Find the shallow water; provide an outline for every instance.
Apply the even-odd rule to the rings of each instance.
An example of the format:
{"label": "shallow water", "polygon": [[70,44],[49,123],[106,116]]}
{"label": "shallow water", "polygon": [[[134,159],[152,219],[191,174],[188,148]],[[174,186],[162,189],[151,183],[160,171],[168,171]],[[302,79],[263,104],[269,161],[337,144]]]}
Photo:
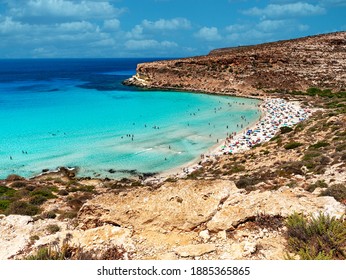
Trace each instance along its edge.
{"label": "shallow water", "polygon": [[226,137],[226,132],[235,132],[257,120],[260,116],[257,106],[257,100],[180,92],[144,91],[122,86],[120,82],[133,73],[138,60],[113,60],[77,60],[1,61],[0,78],[0,178],[5,178],[8,174],[15,173],[26,177],[38,174],[44,169],[54,169],[60,166],[80,167],[79,175],[84,176],[117,178],[136,173],[160,172],[179,166],[192,160]]}

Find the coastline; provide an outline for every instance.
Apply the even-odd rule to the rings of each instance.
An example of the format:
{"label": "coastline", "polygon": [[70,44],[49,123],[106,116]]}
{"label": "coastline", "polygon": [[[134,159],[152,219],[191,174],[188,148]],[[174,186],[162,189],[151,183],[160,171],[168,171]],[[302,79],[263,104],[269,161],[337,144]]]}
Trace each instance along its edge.
{"label": "coastline", "polygon": [[[224,150],[226,146],[232,144],[233,139],[236,141],[245,136],[247,131],[255,131],[260,125],[260,123],[266,120],[270,114],[266,105],[278,101],[283,102],[288,107],[295,110],[289,110],[286,112],[293,114],[300,110],[311,112],[313,108],[307,108],[303,109],[299,101],[288,101],[278,98],[264,98],[256,98],[261,101],[258,105],[258,109],[260,112],[260,116],[258,120],[250,124],[246,127],[235,133],[228,138],[223,139],[219,139],[219,143],[212,146],[204,153],[195,158],[190,161],[173,168],[146,176],[145,174],[141,175],[141,174],[121,178],[135,179],[136,181],[138,178],[146,182],[162,182],[170,178],[184,178],[193,172],[201,168],[203,163],[210,161],[215,161],[221,155],[228,154],[242,153],[252,148],[248,146],[244,146],[230,153]],[[72,168],[61,166],[63,167],[58,167],[54,170],[48,170],[30,178],[36,178],[49,175],[67,171],[74,174],[79,180],[89,179],[110,180],[106,177],[104,178],[94,177],[96,178],[84,177],[78,177],[78,167]],[[280,131],[280,126],[277,126],[274,133],[258,142],[257,145],[268,141]],[[285,120],[281,118],[276,118],[276,121],[282,122]],[[291,127],[299,122],[295,122],[287,126]],[[246,98],[253,98],[255,97],[250,96]],[[266,121],[270,123],[270,120]],[[114,180],[120,180],[120,178]]]}
{"label": "coastline", "polygon": [[[203,163],[212,160],[216,160],[217,157],[226,154],[231,154],[242,153],[250,149],[254,146],[269,141],[280,131],[280,127],[286,126],[290,127],[308,118],[311,114],[312,108],[303,108],[300,102],[296,101],[288,101],[278,98],[263,98],[261,103],[258,105],[261,113],[260,118],[256,121],[227,139],[220,139],[222,143],[215,144],[215,145],[208,149],[206,153],[195,159],[178,167],[158,173],[156,176],[148,178],[149,181],[155,180],[162,181],[172,177],[175,178],[183,178],[195,171],[201,168]],[[256,136],[260,135],[259,141],[253,144],[245,146],[243,145],[239,148],[231,152],[225,150],[225,148],[229,147],[243,138],[245,138],[248,131],[257,131]],[[287,115],[281,115],[282,119],[272,115],[272,111],[279,109],[275,107],[270,110],[267,109],[274,103],[283,106],[286,113],[291,116],[293,120],[285,123]],[[271,134],[263,136],[263,131],[258,131],[261,127],[262,123],[272,124],[275,122],[279,125],[274,126]],[[294,114],[295,120],[293,117]]]}

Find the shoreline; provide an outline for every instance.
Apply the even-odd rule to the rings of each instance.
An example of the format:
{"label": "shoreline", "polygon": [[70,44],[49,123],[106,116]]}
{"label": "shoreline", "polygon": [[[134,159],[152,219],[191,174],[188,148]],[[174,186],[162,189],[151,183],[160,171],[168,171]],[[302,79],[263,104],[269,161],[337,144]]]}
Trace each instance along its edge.
{"label": "shoreline", "polygon": [[[155,179],[160,179],[164,180],[170,177],[176,177],[180,178],[185,176],[191,173],[201,167],[203,167],[199,165],[200,162],[203,163],[209,160],[213,160],[217,157],[221,155],[220,152],[222,148],[225,144],[226,139],[219,139],[221,143],[218,143],[212,146],[203,154],[196,158],[184,164],[174,168],[159,173],[156,175],[161,177]],[[265,111],[261,110],[260,119],[250,124],[247,128],[243,128],[243,129],[236,133],[236,135],[242,134],[245,131],[257,125],[257,124],[265,115]],[[262,102],[258,105],[260,106],[264,102],[262,98]],[[204,158],[200,158],[203,155]],[[183,170],[189,170],[187,172]],[[253,97],[248,97],[251,98]]]}
{"label": "shoreline", "polygon": [[[261,112],[260,119],[256,121],[227,139],[222,139],[222,144],[217,144],[211,147],[206,153],[195,159],[181,166],[165,171],[159,173],[158,175],[147,179],[150,180],[157,180],[162,181],[168,178],[183,178],[202,167],[201,164],[210,160],[214,160],[220,155],[242,153],[251,149],[254,146],[269,141],[279,132],[281,127],[291,127],[311,116],[312,108],[304,108],[299,101],[289,101],[279,98],[263,98],[261,103],[258,105]],[[274,112],[281,107],[284,113],[279,116],[273,114]],[[255,143],[251,141],[251,134],[257,138]],[[271,131],[267,135],[268,126],[272,125]],[[227,152],[226,148],[236,148]],[[251,143],[248,145],[244,144],[244,142]],[[237,145],[242,139],[242,143]]]}

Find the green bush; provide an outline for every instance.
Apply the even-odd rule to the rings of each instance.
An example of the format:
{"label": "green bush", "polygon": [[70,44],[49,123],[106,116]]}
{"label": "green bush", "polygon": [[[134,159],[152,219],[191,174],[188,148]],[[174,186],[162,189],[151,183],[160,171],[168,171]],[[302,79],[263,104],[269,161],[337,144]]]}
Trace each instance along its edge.
{"label": "green bush", "polygon": [[58,194],[59,195],[63,196],[67,196],[69,193],[67,190],[63,189],[59,191]]}
{"label": "green bush", "polygon": [[50,234],[53,234],[60,231],[60,227],[56,224],[50,224],[52,225],[48,225],[46,229],[47,229]]}
{"label": "green bush", "polygon": [[346,150],[346,143],[342,143],[344,144],[339,145],[336,147],[336,151],[340,152]]}
{"label": "green bush", "polygon": [[15,201],[11,203],[5,212],[6,215],[14,214],[23,215],[33,216],[39,213],[40,211],[40,209],[36,206],[23,201]]}
{"label": "green bush", "polygon": [[15,196],[16,192],[17,191],[11,188],[9,188],[5,186],[0,186],[0,196],[3,197],[11,197]]}
{"label": "green bush", "polygon": [[328,184],[321,180],[316,181],[314,184],[309,185],[306,189],[307,191],[312,192],[317,188],[327,188],[328,186]]}
{"label": "green bush", "polygon": [[309,260],[326,259],[346,259],[346,222],[343,217],[339,219],[328,215],[321,214],[315,218],[308,219],[300,214],[295,213],[287,218],[286,226],[288,230],[286,234],[288,250],[291,252],[299,255],[301,259]]}
{"label": "green bush", "polygon": [[29,201],[31,204],[36,205],[41,205],[48,200],[47,199],[47,198],[41,195],[36,195],[32,197]]}
{"label": "green bush", "polygon": [[38,249],[36,253],[31,255],[26,258],[26,260],[63,260],[67,259],[66,256],[66,254],[67,252],[63,250],[60,250],[57,246],[47,245]]}
{"label": "green bush", "polygon": [[52,199],[57,197],[53,194],[51,189],[47,188],[37,188],[33,191],[32,191],[31,195],[33,196],[38,195],[42,196],[48,199]]}
{"label": "green bush", "polygon": [[52,211],[49,211],[41,214],[42,218],[53,219],[57,218],[56,217],[56,213]]}
{"label": "green bush", "polygon": [[0,200],[0,214],[3,210],[4,212],[8,207],[10,205],[11,201],[7,200]]}
{"label": "green bush", "polygon": [[346,201],[346,186],[342,184],[335,184],[331,186],[326,190],[321,193],[321,196],[330,196],[334,197],[337,201],[341,202]]}
{"label": "green bush", "polygon": [[327,142],[323,141],[320,141],[315,144],[309,146],[310,149],[317,149],[323,147],[325,147],[331,145]]}
{"label": "green bush", "polygon": [[303,156],[303,160],[308,161],[314,158],[322,155],[322,153],[317,151],[311,151],[309,152],[308,152]]}
{"label": "green bush", "polygon": [[241,176],[238,181],[235,182],[237,188],[244,189],[248,190],[246,191],[250,191],[252,190],[254,185],[258,184],[261,181],[257,178],[255,178],[251,176]]}
{"label": "green bush", "polygon": [[26,187],[27,183],[28,182],[22,181],[16,181],[12,183],[11,186],[11,187],[16,188],[21,188]]}
{"label": "green bush", "polygon": [[280,130],[281,134],[289,133],[290,132],[294,130],[290,127],[284,126],[279,128],[281,129]]}
{"label": "green bush", "polygon": [[289,142],[291,143],[287,143],[284,147],[286,150],[293,149],[297,148],[298,147],[302,146],[302,143],[296,142]]}
{"label": "green bush", "polygon": [[33,185],[29,185],[25,187],[26,190],[30,192],[34,190],[35,190],[36,187]]}

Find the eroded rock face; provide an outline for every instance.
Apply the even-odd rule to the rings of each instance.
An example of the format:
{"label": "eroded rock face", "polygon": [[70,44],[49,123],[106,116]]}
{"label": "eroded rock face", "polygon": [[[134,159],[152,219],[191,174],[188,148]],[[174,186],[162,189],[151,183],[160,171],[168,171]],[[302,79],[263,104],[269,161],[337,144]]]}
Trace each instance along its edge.
{"label": "eroded rock face", "polygon": [[294,212],[308,214],[317,215],[321,212],[333,216],[341,217],[345,212],[345,207],[341,204],[331,197],[317,197],[301,189],[291,189],[287,187],[284,187],[276,191],[267,191],[263,192],[257,191],[253,192],[249,195],[237,192],[231,194],[222,207],[207,224],[207,228],[212,232],[233,229],[250,218],[260,214],[288,216]]}
{"label": "eroded rock face", "polygon": [[[317,215],[321,212],[338,217],[345,213],[345,206],[338,202],[333,197],[320,197],[298,188],[283,187],[275,191],[256,191],[249,193],[235,187],[233,182],[225,180],[210,181],[206,180],[181,180],[175,183],[168,183],[156,190],[142,189],[133,190],[119,195],[107,194],[89,201],[81,210],[79,217],[79,225],[85,225],[114,223],[124,228],[130,228],[133,232],[132,239],[135,243],[134,258],[139,259],[195,258],[210,259],[283,259],[285,254],[285,240],[282,230],[242,228],[250,221],[259,214],[278,215],[285,217],[295,212]],[[95,217],[91,211],[96,206],[97,211]],[[90,220],[94,217],[98,218],[91,224]],[[233,236],[227,236],[231,231]]]}
{"label": "eroded rock face", "polygon": [[[234,191],[237,189],[233,183],[221,180],[213,182],[205,181],[199,181],[197,185],[195,181],[190,181],[186,180],[175,184],[168,184],[157,190],[151,191],[147,189],[134,190],[124,195],[115,196],[111,194],[107,194],[90,201],[84,205],[79,214],[79,219],[84,226],[84,228],[94,224],[99,225],[103,223],[110,223],[117,224],[123,227],[132,227],[137,230],[148,229],[162,231],[170,231],[175,230],[188,231],[192,230],[201,224],[208,221],[215,215],[222,204],[229,196],[232,190]],[[99,209],[101,204],[103,209]],[[95,209],[95,214],[91,209]],[[94,220],[94,222],[89,221]]]}
{"label": "eroded rock face", "polygon": [[218,49],[205,56],[174,60],[139,64],[137,68],[137,74],[132,78],[126,81],[125,84],[151,88],[163,88],[194,91],[211,92],[242,95],[252,93],[262,94],[260,90],[305,90],[310,87],[327,88],[337,91],[346,88],[346,32],[338,32],[336,33],[326,34],[291,40],[245,47]]}
{"label": "eroded rock face", "polygon": [[[233,182],[226,180],[179,180],[173,183],[168,183],[157,189],[142,188],[128,190],[118,194],[110,193],[100,195],[87,202],[81,209],[77,221],[73,222],[74,226],[68,222],[51,219],[45,220],[34,220],[30,217],[13,215],[0,217],[0,259],[22,258],[39,246],[56,242],[62,242],[69,235],[69,244],[82,248],[86,251],[93,250],[101,253],[108,245],[121,246],[135,259],[283,259],[285,255],[284,227],[270,228],[256,225],[253,218],[260,214],[287,216],[295,212],[316,215],[322,212],[334,216],[340,216],[345,213],[345,206],[331,197],[319,197],[300,188],[283,187],[275,191],[255,191],[248,193],[236,187]],[[47,227],[54,224],[60,227],[57,233],[47,232]],[[32,240],[33,235],[39,237]]]}
{"label": "eroded rock face", "polygon": [[[136,231],[146,230],[159,231],[191,231],[205,223],[208,230],[215,233],[227,230],[232,230],[240,224],[259,214],[287,216],[295,212],[316,215],[321,212],[333,216],[341,216],[345,210],[344,206],[331,197],[318,197],[302,189],[296,188],[283,187],[276,191],[255,191],[248,194],[243,190],[237,189],[233,182],[222,180],[212,182],[205,180],[183,180],[176,183],[169,183],[157,190],[134,190],[124,195],[115,196],[110,193],[96,198],[85,204],[81,210],[79,216],[80,223],[87,225],[116,224],[122,227],[132,228]],[[90,223],[91,219],[95,219],[94,223]],[[96,209],[95,214],[90,209]]]}

